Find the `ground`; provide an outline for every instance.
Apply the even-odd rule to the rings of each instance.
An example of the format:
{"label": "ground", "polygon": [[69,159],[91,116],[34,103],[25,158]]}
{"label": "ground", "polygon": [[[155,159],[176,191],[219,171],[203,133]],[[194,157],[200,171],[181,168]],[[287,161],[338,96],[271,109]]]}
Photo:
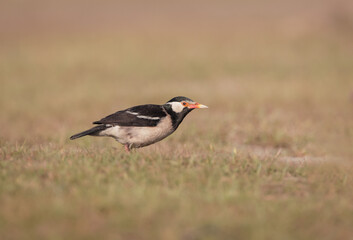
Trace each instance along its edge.
{"label": "ground", "polygon": [[[154,4],[105,1],[97,5],[95,1],[50,2],[34,1],[30,4],[20,1],[4,1],[1,8],[0,81],[0,233],[1,239],[279,239],[353,239],[353,80],[353,25],[351,3],[323,1],[307,5],[305,1],[235,2],[221,1],[217,3],[183,2],[175,4],[153,0]],[[162,142],[126,154],[121,146],[112,139],[88,137],[70,142],[70,135],[91,127],[91,123],[115,111],[140,104],[150,103],[161,104],[178,95],[183,95],[208,106],[209,109],[196,110],[189,114],[176,132]]]}

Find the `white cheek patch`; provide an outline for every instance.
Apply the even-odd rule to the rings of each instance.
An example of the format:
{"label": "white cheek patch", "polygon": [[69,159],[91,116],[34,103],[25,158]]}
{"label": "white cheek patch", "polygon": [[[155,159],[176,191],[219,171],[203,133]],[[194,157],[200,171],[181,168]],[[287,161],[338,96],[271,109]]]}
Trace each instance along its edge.
{"label": "white cheek patch", "polygon": [[168,103],[172,106],[172,110],[177,113],[179,113],[183,110],[184,106],[179,102],[172,102]]}

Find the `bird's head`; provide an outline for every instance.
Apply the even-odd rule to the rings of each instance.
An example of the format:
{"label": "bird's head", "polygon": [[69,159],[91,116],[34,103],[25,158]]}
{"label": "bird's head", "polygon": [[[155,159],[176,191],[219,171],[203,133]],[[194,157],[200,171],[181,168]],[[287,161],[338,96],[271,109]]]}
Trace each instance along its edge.
{"label": "bird's head", "polygon": [[167,109],[174,114],[181,120],[190,112],[195,109],[202,108],[208,108],[207,106],[203,105],[192,100],[186,97],[178,96],[179,97],[175,97],[170,100],[164,105],[166,109]]}

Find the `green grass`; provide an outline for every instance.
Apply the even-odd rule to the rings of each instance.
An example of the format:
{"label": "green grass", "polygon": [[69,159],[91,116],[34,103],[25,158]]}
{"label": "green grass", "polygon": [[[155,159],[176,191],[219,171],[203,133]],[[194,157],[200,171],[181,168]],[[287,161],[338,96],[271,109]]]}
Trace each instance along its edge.
{"label": "green grass", "polygon": [[3,148],[0,177],[1,181],[1,216],[0,220],[2,236],[9,239],[50,239],[77,238],[94,239],[103,237],[109,239],[181,239],[230,239],[237,236],[250,239],[297,239],[315,237],[322,239],[347,238],[351,237],[352,207],[352,179],[349,175],[353,169],[326,163],[313,165],[307,164],[296,165],[280,162],[275,158],[260,159],[244,155],[235,155],[200,149],[204,154],[197,151],[189,156],[173,153],[137,152],[127,155],[112,149],[100,149],[93,147],[79,151],[68,151],[64,145],[49,145],[31,149],[28,145],[14,147],[8,146]]}
{"label": "green grass", "polygon": [[[0,31],[9,33],[1,40],[0,51],[0,239],[186,239],[351,239],[353,235],[353,121],[353,67],[352,36],[349,14],[336,19],[337,9],[301,17],[303,22],[292,22],[299,13],[293,8],[283,9],[284,21],[273,21],[278,16],[265,7],[263,14],[270,18],[266,21],[253,12],[261,9],[262,5],[240,8],[250,15],[241,15],[223,2],[213,6],[211,12],[193,12],[199,21],[193,20],[194,15],[187,11],[182,13],[188,23],[181,21],[180,9],[167,4],[159,6],[168,14],[155,16],[149,7],[138,13],[130,10],[137,6],[126,4],[135,21],[116,20],[121,28],[109,27],[97,30],[96,26],[84,27],[82,32],[72,33],[69,25],[64,27],[55,22],[48,22],[57,32],[40,30],[41,25],[34,20],[33,36],[14,21],[9,25],[0,25]],[[72,134],[90,127],[91,122],[118,110],[144,103],[162,103],[178,95],[184,95],[210,107],[206,110],[193,111],[174,134],[161,142],[126,155],[122,146],[110,139],[88,137],[72,141],[68,139]],[[54,10],[45,5],[37,5],[39,14]],[[12,8],[5,5],[0,15],[7,17]],[[68,6],[57,3],[65,10]],[[215,18],[206,14],[215,13]]]}

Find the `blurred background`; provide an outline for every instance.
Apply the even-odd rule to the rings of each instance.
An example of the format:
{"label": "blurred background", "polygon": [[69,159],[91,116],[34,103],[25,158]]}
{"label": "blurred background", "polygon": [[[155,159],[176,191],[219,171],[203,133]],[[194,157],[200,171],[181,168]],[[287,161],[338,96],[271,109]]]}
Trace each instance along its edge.
{"label": "blurred background", "polygon": [[[162,1],[24,0],[1,0],[0,7],[0,239],[95,239],[280,239],[352,239],[353,193],[352,165],[353,149],[353,0],[326,0]],[[68,139],[73,134],[91,127],[90,123],[118,110],[140,104],[152,103],[161,104],[180,94],[210,107],[206,110],[195,111],[188,116],[174,134],[161,142],[127,156],[113,139],[83,138],[73,142]]]}
{"label": "blurred background", "polygon": [[166,1],[26,1],[14,0],[0,2],[0,103],[1,111],[0,122],[2,126],[1,139],[8,141],[45,141],[49,138],[65,140],[72,132],[88,127],[88,123],[114,111],[136,104],[153,103],[162,103],[177,95],[184,95],[210,106],[208,115],[194,116],[190,122],[198,122],[219,137],[220,141],[231,143],[231,147],[236,143],[251,143],[263,145],[284,145],[298,141],[301,149],[297,154],[304,154],[303,145],[314,144],[321,154],[329,150],[351,154],[352,139],[353,71],[353,1],[331,1],[327,0],[313,1],[180,1],[176,2]]}

